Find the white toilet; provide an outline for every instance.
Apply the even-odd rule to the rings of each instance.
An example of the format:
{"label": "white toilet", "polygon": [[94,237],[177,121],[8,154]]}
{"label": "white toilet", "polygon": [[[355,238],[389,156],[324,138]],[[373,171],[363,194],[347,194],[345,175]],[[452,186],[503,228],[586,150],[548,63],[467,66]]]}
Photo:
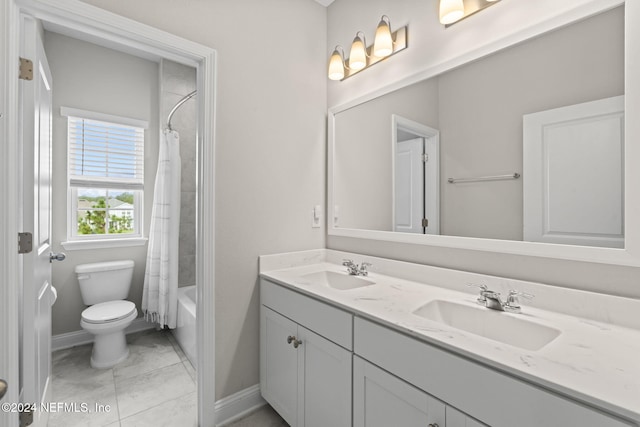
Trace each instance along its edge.
{"label": "white toilet", "polygon": [[94,344],[91,359],[91,366],[95,368],[109,368],[126,359],[129,355],[129,351],[125,337],[124,330],[137,316],[137,311],[134,303],[126,300],[130,288],[134,265],[134,261],[130,260],[117,261],[77,265],[75,269],[79,282],[81,294],[85,304],[90,306],[82,312],[80,325],[83,329],[94,335]]}

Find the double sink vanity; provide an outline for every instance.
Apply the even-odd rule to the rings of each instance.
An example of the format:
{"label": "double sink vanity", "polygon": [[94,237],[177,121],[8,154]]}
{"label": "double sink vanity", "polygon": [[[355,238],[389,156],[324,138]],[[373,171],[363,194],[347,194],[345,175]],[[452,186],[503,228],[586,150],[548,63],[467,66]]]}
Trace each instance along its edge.
{"label": "double sink vanity", "polygon": [[[640,301],[551,286],[323,249],[260,257],[261,311],[260,375],[262,395],[291,426],[344,426],[365,427],[414,426],[450,427],[609,426],[640,426]],[[355,260],[355,266],[343,267],[343,259]],[[496,293],[503,295],[498,307],[487,308],[501,298]],[[358,267],[369,262],[367,274]]]}

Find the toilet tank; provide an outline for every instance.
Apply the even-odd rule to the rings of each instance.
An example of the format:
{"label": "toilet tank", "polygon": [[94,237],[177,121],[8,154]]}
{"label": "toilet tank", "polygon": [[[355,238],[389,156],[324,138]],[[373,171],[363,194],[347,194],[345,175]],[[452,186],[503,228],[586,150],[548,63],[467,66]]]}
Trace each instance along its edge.
{"label": "toilet tank", "polygon": [[75,270],[80,286],[81,295],[85,305],[91,305],[103,302],[126,299],[130,289],[134,265],[134,260],[122,260],[116,261],[76,265]]}

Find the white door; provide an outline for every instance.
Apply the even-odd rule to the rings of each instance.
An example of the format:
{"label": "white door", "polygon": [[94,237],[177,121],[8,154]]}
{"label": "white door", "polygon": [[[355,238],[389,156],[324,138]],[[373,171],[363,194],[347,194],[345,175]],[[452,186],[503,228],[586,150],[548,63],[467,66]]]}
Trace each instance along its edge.
{"label": "white door", "polygon": [[295,336],[297,332],[297,324],[266,307],[261,304],[260,339],[260,358],[261,394],[290,426],[297,426],[297,418],[298,354],[291,343],[287,341],[289,336]]}
{"label": "white door", "polygon": [[422,223],[424,216],[424,165],[423,161],[424,147],[424,138],[416,138],[396,143],[395,147],[394,208],[394,231],[400,232],[424,234],[425,230]]}
{"label": "white door", "polygon": [[[393,230],[399,232],[425,234],[440,234],[439,227],[440,194],[439,181],[439,131],[422,124],[397,115],[392,114],[392,177],[393,181],[392,220]],[[427,220],[426,227],[423,226],[423,219]]]}
{"label": "white door", "polygon": [[354,411],[353,418],[355,427],[387,427],[391,426],[414,427],[425,427],[432,424],[445,427],[446,407],[444,403],[370,363],[356,356],[353,363],[354,386],[353,399]]}
{"label": "white door", "polygon": [[620,96],[526,115],[523,120],[524,130],[523,184],[524,192],[524,240],[542,242],[618,248],[624,247],[623,151],[624,147],[624,97]]}
{"label": "white door", "polygon": [[[51,169],[51,77],[42,42],[40,22],[24,15],[21,19],[21,37],[20,56],[33,61],[33,80],[20,80],[20,95],[22,103],[23,138],[21,142],[23,163],[22,204],[23,231],[32,232],[33,250],[23,256],[22,322],[21,335],[21,365],[20,380],[22,392],[21,401],[38,404],[50,401],[51,341],[51,306],[55,299],[51,278],[50,254],[51,250]],[[49,413],[45,411],[35,411],[33,426],[46,426]]]}
{"label": "white door", "polygon": [[298,325],[298,339],[302,342],[297,349],[299,362],[298,375],[298,398],[299,402],[298,427],[351,427],[352,359],[352,353],[332,342]]}

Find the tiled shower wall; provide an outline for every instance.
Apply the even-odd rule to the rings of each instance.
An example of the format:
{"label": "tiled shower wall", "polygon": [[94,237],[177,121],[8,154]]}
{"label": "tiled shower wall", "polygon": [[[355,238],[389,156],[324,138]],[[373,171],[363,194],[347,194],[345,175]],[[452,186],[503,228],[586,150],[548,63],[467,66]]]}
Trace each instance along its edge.
{"label": "tiled shower wall", "polygon": [[[172,119],[172,128],[180,134],[180,150],[182,171],[181,186],[181,206],[179,252],[179,287],[195,285],[195,260],[196,250],[195,231],[196,209],[196,176],[197,152],[196,148],[197,116],[197,104],[194,97],[185,103],[177,110]],[[162,60],[160,67],[161,105],[161,121],[163,130],[166,126],[167,116],[173,107],[186,95],[196,89],[196,69],[170,61]]]}

